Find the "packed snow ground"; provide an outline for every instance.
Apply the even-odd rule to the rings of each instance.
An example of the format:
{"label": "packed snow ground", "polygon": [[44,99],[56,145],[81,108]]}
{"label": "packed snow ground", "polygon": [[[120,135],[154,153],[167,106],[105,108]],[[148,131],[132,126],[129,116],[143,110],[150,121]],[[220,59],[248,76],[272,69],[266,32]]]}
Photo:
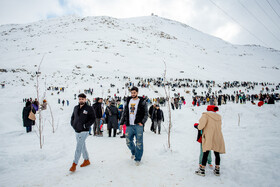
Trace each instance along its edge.
{"label": "packed snow ground", "polygon": [[[156,135],[149,130],[151,122],[147,121],[144,136],[144,153],[142,163],[138,168],[130,158],[130,153],[125,143],[125,138],[108,138],[106,132],[103,137],[97,137],[89,136],[86,142],[92,164],[85,168],[78,167],[76,172],[72,174],[68,171],[72,163],[76,143],[75,134],[70,124],[70,119],[75,102],[71,102],[71,106],[60,109],[57,104],[52,105],[58,127],[55,133],[51,132],[51,127],[47,121],[44,128],[44,145],[42,151],[39,147],[39,140],[36,134],[37,130],[35,126],[32,133],[26,134],[22,124],[21,114],[24,104],[18,98],[23,91],[7,87],[5,93],[1,89],[0,106],[1,111],[0,118],[5,120],[0,122],[0,143],[1,154],[0,159],[1,163],[0,170],[0,186],[199,186],[276,186],[279,182],[279,174],[275,168],[280,168],[279,156],[280,152],[278,142],[280,141],[279,118],[280,104],[266,105],[260,108],[249,103],[245,104],[235,104],[229,103],[220,107],[219,113],[223,119],[223,131],[226,147],[226,154],[221,156],[221,177],[214,176],[211,170],[207,168],[206,177],[195,176],[194,172],[198,167],[199,145],[196,141],[197,130],[193,128],[193,124],[199,120],[201,113],[206,110],[206,106],[192,107],[188,104],[180,110],[172,111],[172,121],[173,125],[171,139],[172,151],[167,150],[167,134],[165,130],[167,126],[167,109],[163,107],[166,120],[163,124],[162,135]],[[49,119],[49,110],[43,112],[44,117]],[[238,114],[241,114],[241,123],[238,127]],[[54,103],[58,100],[50,98],[49,102]],[[64,95],[72,94],[72,91]]]}

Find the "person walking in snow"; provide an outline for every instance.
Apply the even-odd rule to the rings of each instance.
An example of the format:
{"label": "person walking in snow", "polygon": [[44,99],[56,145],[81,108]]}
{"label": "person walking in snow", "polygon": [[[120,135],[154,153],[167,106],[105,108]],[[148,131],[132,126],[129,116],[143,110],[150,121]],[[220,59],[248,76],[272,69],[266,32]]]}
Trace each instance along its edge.
{"label": "person walking in snow", "polygon": [[160,134],[161,130],[161,124],[162,120],[164,123],[164,116],[163,112],[160,108],[158,104],[157,103],[155,110],[154,110],[152,118],[154,122],[154,131],[155,135],[158,127],[158,134]]}
{"label": "person walking in snow", "polygon": [[197,171],[195,171],[196,174],[201,176],[205,176],[205,168],[208,156],[210,151],[212,150],[214,151],[215,159],[215,163],[216,165],[214,170],[214,174],[217,176],[221,175],[220,174],[220,154],[224,154],[225,152],[225,145],[222,132],[221,129],[221,117],[220,115],[216,113],[219,109],[215,106],[214,105],[210,105],[206,108],[208,112],[204,112],[201,117],[199,121],[199,125],[197,127],[198,130],[203,130],[202,137],[202,147],[203,153],[202,164]]}
{"label": "person walking in snow", "polygon": [[[203,152],[202,147],[202,130],[198,130],[197,141],[198,142],[200,143],[200,148],[199,163],[200,168],[202,165]],[[211,152],[210,152],[207,158],[207,162],[211,168],[213,167],[212,162]],[[195,123],[194,126],[196,129],[198,125],[198,123]]]}
{"label": "person walking in snow", "polygon": [[73,163],[71,168],[70,169],[71,172],[75,172],[77,164],[78,164],[81,154],[83,155],[84,161],[80,166],[80,167],[84,167],[90,165],[89,156],[87,150],[85,140],[86,142],[86,139],[89,135],[89,129],[94,122],[95,120],[95,115],[92,107],[86,104],[86,95],[82,93],[78,95],[79,101],[79,105],[75,106],[74,109],[71,119],[71,125],[75,131],[76,135],[76,139],[77,141],[75,154]]}
{"label": "person walking in snow", "polygon": [[26,127],[26,132],[28,133],[32,131],[32,126],[35,125],[35,121],[29,118],[31,117],[29,117],[31,111],[32,111],[34,115],[36,112],[36,111],[32,106],[30,101],[28,101],[27,100],[26,105],[23,109],[22,116],[23,122],[23,126]]}
{"label": "person walking in snow", "polygon": [[153,131],[154,131],[154,122],[152,116],[156,107],[156,103],[154,103],[154,104],[150,106],[148,113],[149,113],[149,116],[152,122],[150,130]]}
{"label": "person walking in snow", "polygon": [[[139,166],[143,153],[143,137],[144,125],[146,122],[148,118],[148,110],[146,100],[142,97],[138,97],[138,88],[136,87],[132,87],[131,90],[131,97],[128,97],[124,108],[124,112],[123,115],[124,121],[123,123],[127,125],[126,132],[126,143],[131,152],[131,159],[134,159],[136,166]],[[134,137],[136,137],[136,146],[134,142],[134,141]]]}
{"label": "person walking in snow", "polygon": [[110,103],[110,105],[106,107],[105,111],[107,122],[107,126],[109,137],[111,137],[112,131],[113,128],[113,137],[116,137],[117,128],[118,128],[119,115],[117,107],[115,106],[115,102],[113,99]]}
{"label": "person walking in snow", "polygon": [[47,103],[46,99],[44,99],[42,104],[41,105],[41,110],[46,110],[47,108]]}
{"label": "person walking in snow", "polygon": [[39,109],[39,103],[36,98],[34,102],[33,100],[32,106],[37,112]]}
{"label": "person walking in snow", "polygon": [[122,116],[123,112],[123,103],[122,105],[121,100],[117,100],[117,105],[119,117],[118,127],[119,131],[117,134],[121,134],[120,124],[120,120]]}
{"label": "person walking in snow", "polygon": [[96,118],[94,124],[93,130],[94,132],[94,136],[102,136],[102,133],[100,131],[100,121],[103,115],[102,106],[102,98],[96,98],[96,103],[92,106],[95,112]]}
{"label": "person walking in snow", "polygon": [[182,99],[179,99],[179,109],[181,110],[183,102]]}

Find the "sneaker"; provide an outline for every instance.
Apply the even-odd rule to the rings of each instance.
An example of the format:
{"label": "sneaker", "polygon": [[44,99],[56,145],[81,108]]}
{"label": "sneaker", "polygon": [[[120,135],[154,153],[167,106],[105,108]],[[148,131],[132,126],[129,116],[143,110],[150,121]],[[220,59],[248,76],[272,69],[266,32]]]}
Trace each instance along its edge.
{"label": "sneaker", "polygon": [[215,176],[220,176],[220,168],[218,167],[219,168],[215,167],[215,169],[213,171]]}
{"label": "sneaker", "polygon": [[135,155],[131,155],[131,159],[135,160],[133,159],[135,159]]}
{"label": "sneaker", "polygon": [[205,176],[205,168],[199,167],[199,168],[196,172],[195,170],[195,174],[199,175],[200,176]]}
{"label": "sneaker", "polygon": [[210,163],[209,166],[212,170],[213,166],[212,163],[211,165]]}
{"label": "sneaker", "polygon": [[140,166],[140,161],[136,161],[135,164],[136,166]]}

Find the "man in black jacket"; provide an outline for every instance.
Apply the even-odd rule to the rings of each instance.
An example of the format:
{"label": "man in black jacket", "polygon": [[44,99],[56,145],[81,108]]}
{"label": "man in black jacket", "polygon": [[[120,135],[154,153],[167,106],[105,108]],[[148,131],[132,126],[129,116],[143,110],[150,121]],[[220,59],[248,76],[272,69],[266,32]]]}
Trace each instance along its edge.
{"label": "man in black jacket", "polygon": [[83,154],[84,161],[81,165],[81,167],[86,167],[84,166],[90,165],[88,152],[87,151],[85,141],[89,134],[89,130],[95,119],[95,115],[92,107],[87,105],[86,102],[86,95],[84,94],[79,94],[78,99],[79,97],[79,105],[75,106],[71,119],[71,125],[75,131],[76,133],[76,138],[77,142],[74,160],[71,169],[70,167],[70,171],[75,172],[76,168],[76,164],[77,165],[80,158],[81,154]]}
{"label": "man in black jacket", "polygon": [[156,131],[158,127],[158,134],[160,134],[161,130],[161,124],[162,120],[164,123],[164,116],[163,112],[160,108],[158,104],[157,104],[155,109],[152,115],[152,119],[154,123],[154,132],[156,135]]}
{"label": "man in black jacket", "polygon": [[154,103],[154,104],[150,106],[149,111],[149,117],[150,117],[152,122],[150,130],[153,131],[154,131],[154,122],[152,116],[154,112],[156,105],[156,103]]}
{"label": "man in black jacket", "polygon": [[94,132],[94,136],[102,136],[102,134],[100,130],[100,121],[102,117],[103,113],[102,108],[102,98],[96,98],[96,102],[97,103],[93,104],[93,108],[95,112],[96,118],[94,124],[93,130]]}
{"label": "man in black jacket", "polygon": [[[134,86],[131,90],[131,95],[132,96],[127,99],[123,114],[123,118],[121,126],[121,130],[123,124],[126,124],[127,128],[126,129],[126,143],[132,154],[131,159],[134,159],[136,163],[136,166],[139,166],[143,153],[143,135],[144,125],[146,122],[148,118],[148,110],[146,102],[144,98],[140,97],[138,97],[138,88]],[[133,140],[134,140],[134,135],[136,138],[136,146],[135,144]]]}

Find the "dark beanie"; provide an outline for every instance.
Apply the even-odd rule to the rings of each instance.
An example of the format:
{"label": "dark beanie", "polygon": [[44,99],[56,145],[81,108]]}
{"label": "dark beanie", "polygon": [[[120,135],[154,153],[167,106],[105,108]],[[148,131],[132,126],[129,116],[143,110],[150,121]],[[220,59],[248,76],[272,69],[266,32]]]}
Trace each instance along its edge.
{"label": "dark beanie", "polygon": [[29,101],[26,102],[26,107],[30,106],[31,104],[31,102]]}
{"label": "dark beanie", "polygon": [[83,93],[82,93],[78,95],[78,97],[85,98],[86,98],[86,95]]}

